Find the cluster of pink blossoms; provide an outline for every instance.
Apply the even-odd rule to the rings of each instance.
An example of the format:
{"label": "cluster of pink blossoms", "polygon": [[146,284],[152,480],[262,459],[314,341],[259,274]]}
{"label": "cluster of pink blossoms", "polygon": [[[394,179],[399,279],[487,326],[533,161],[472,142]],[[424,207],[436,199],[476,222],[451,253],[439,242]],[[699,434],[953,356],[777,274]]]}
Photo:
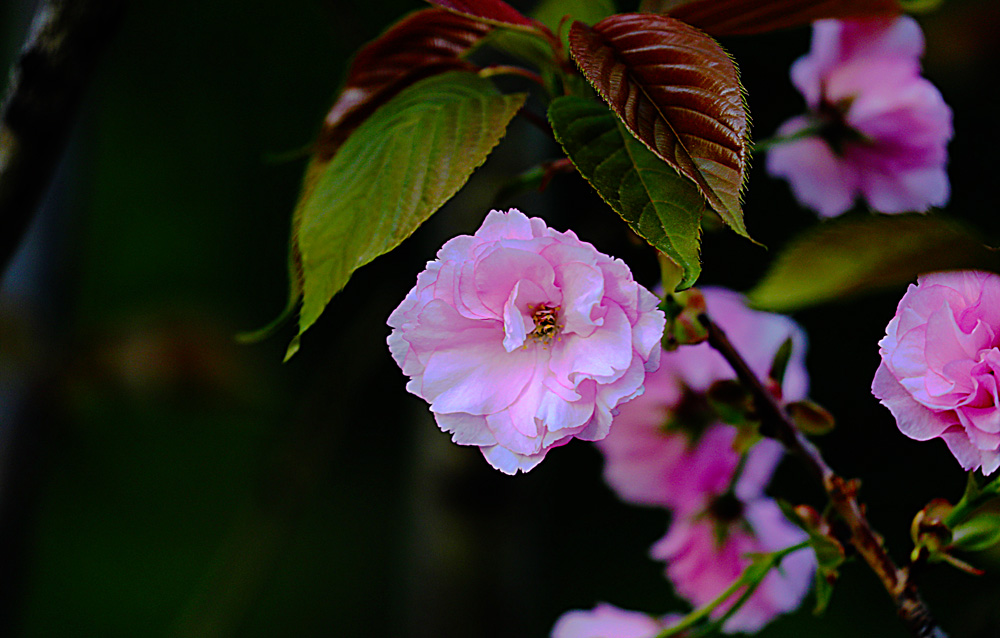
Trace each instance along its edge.
{"label": "cluster of pink blossoms", "polygon": [[490,465],[508,474],[529,470],[540,462],[549,450],[577,438],[594,441],[607,437],[616,408],[642,393],[646,373],[658,367],[665,318],[656,297],[634,281],[626,264],[603,254],[571,232],[557,232],[513,209],[507,212],[491,211],[475,235],[461,235],[448,241],[418,277],[416,285],[389,318],[388,344],[393,358],[410,379],[406,390],[427,400],[441,430],[452,433],[455,444],[479,446]]}
{"label": "cluster of pink blossoms", "polygon": [[904,435],[917,440],[942,439],[965,470],[981,469],[988,476],[1000,467],[1000,333],[1000,275],[975,271],[933,273],[919,277],[916,285],[910,284],[886,330],[886,336],[879,342],[881,361],[872,385],[872,392],[891,411]]}
{"label": "cluster of pink blossoms", "polygon": [[779,144],[768,152],[767,169],[770,174],[788,179],[797,200],[828,218],[849,210],[859,192],[874,210],[887,213],[924,210],[945,204],[949,197],[946,145],[953,133],[951,111],[936,88],[922,76],[919,62],[925,44],[918,24],[910,16],[895,19],[856,21],[821,20],[814,24],[811,52],[795,62],[791,70],[792,81],[804,96],[811,113],[788,120],[778,131],[778,137],[813,132],[801,138]]}
{"label": "cluster of pink blossoms", "polygon": [[[606,457],[605,479],[623,499],[638,504],[666,507],[674,516],[667,534],[650,549],[653,557],[666,562],[666,574],[677,592],[697,607],[709,603],[731,585],[751,562],[746,554],[778,551],[805,541],[806,533],[785,519],[776,503],[763,492],[782,454],[781,445],[766,439],[752,446],[741,466],[740,455],[734,449],[736,428],[716,421],[705,403],[704,393],[713,382],[736,376],[722,357],[706,343],[662,353],[660,369],[647,377],[645,394],[621,408],[610,435],[597,445]],[[707,309],[760,378],[766,378],[777,350],[789,338],[794,346],[782,383],[783,399],[804,399],[809,381],[804,367],[805,337],[800,328],[787,317],[749,310],[740,295],[723,289],[704,288]],[[770,572],[747,602],[724,623],[725,632],[755,632],[779,614],[797,609],[810,584],[816,561],[812,552],[804,549],[786,556],[779,569]],[[601,634],[588,633],[582,619],[597,623],[596,612],[571,612],[561,619],[552,638],[589,638],[598,635],[644,638],[655,635],[660,622],[646,618],[645,625],[631,612],[601,608],[601,626],[635,628]],[[568,631],[566,617],[575,618],[582,631]],[[729,608],[725,604],[714,613],[717,618]]]}

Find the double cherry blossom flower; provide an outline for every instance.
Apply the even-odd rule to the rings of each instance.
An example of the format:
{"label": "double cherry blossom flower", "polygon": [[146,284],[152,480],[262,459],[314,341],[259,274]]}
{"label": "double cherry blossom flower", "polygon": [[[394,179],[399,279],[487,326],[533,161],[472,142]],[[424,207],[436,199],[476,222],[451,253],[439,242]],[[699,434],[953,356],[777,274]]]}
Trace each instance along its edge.
{"label": "double cherry blossom flower", "polygon": [[859,21],[820,20],[814,23],[811,52],[794,63],[790,78],[804,97],[810,113],[790,119],[777,131],[778,141],[785,137],[792,138],[769,149],[766,166],[769,174],[787,179],[798,201],[828,218],[850,209],[859,193],[875,211],[889,213],[920,211],[945,204],[949,197],[946,146],[953,134],[951,111],[934,85],[921,76],[920,59],[924,49],[924,38],[916,21],[907,16],[897,18]]}
{"label": "double cherry blossom flower", "polygon": [[508,474],[531,470],[549,451],[576,438],[594,441],[607,436],[617,407],[641,394],[646,373],[658,367],[665,318],[656,297],[634,281],[626,264],[603,254],[571,232],[558,232],[514,209],[507,212],[491,211],[476,234],[451,238],[417,278],[417,283],[387,321],[393,330],[387,340],[392,356],[409,378],[408,391],[427,400],[441,430],[452,433],[455,444],[479,446],[490,465]]}
{"label": "double cherry blossom flower", "polygon": [[975,270],[924,274],[908,288],[886,330],[886,335],[879,343],[881,360],[872,385],[872,392],[892,413],[900,430],[909,437],[918,440],[941,438],[965,470],[981,469],[988,476],[1000,467],[1000,281],[1000,275]]}

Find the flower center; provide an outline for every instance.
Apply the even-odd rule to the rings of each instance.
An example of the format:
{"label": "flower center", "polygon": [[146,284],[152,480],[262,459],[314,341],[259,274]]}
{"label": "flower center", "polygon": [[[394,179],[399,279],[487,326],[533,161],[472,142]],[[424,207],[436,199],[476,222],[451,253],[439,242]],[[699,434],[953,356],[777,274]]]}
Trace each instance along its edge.
{"label": "flower center", "polygon": [[728,524],[734,523],[742,517],[744,510],[744,505],[735,495],[730,492],[716,497],[710,503],[708,509],[708,513],[717,521]]}
{"label": "flower center", "polygon": [[551,307],[546,304],[540,304],[534,307],[529,306],[529,310],[532,311],[532,319],[535,327],[527,336],[548,345],[559,333],[564,326],[558,323],[558,313],[560,307]]}
{"label": "flower center", "polygon": [[846,115],[854,98],[846,98],[836,103],[832,103],[826,100],[822,101],[816,114],[820,121],[821,126],[818,135],[827,142],[837,155],[843,155],[845,145],[849,143],[867,143],[871,142],[866,136],[852,126],[847,120]]}

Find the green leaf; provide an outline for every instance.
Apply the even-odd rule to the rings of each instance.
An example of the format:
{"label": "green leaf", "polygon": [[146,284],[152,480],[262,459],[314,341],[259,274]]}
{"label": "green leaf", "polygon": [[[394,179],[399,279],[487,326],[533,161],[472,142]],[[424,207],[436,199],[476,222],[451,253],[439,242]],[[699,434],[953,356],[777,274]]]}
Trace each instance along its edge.
{"label": "green leaf", "polygon": [[258,330],[237,335],[237,340],[244,343],[261,341],[294,316],[302,296],[302,266],[296,238],[300,227],[304,203],[309,199],[319,177],[340,147],[353,131],[378,109],[407,87],[425,78],[450,71],[475,71],[478,67],[463,58],[495,30],[492,26],[444,9],[429,8],[408,14],[356,53],[338,96],[325,118],[317,139],[310,147],[312,156],[306,169],[300,194],[292,218],[288,266],[290,286],[288,301],[282,313],[268,325]]}
{"label": "green leaf", "polygon": [[653,14],[622,14],[609,17],[591,27],[575,21],[570,32],[571,53],[583,74],[632,134],[657,156],[694,184],[708,203],[731,229],[748,238],[740,202],[748,153],[748,118],[737,69],[731,58],[710,36],[678,20]]}
{"label": "green leaf", "polygon": [[490,82],[471,73],[451,72],[422,80],[399,94],[365,121],[347,140],[319,176],[303,205],[297,241],[302,260],[303,300],[299,321],[299,336],[314,323],[333,295],[343,288],[353,271],[392,249],[414,232],[418,226],[458,191],[476,167],[483,163],[526,98],[524,94],[501,95]]}
{"label": "green leaf", "polygon": [[967,551],[980,551],[988,549],[1000,542],[1000,512],[987,508],[970,517],[952,530],[952,543],[955,548]]}
{"label": "green leaf", "polygon": [[[542,0],[533,13],[534,17],[562,37],[564,45],[568,45],[568,34],[570,25],[574,19],[588,25],[592,25],[618,12],[614,0]],[[563,22],[565,17],[570,18],[564,25]]]}
{"label": "green leaf", "polygon": [[581,174],[634,231],[685,269],[680,288],[690,287],[697,280],[701,269],[699,255],[702,214],[705,210],[705,202],[694,186],[632,137],[610,110],[599,102],[567,95],[552,101],[549,110],[549,118],[557,139]]}
{"label": "green leaf", "polygon": [[918,274],[940,270],[973,269],[1000,271],[1000,256],[997,251],[982,244],[975,233],[940,216],[917,214],[844,218],[822,223],[799,236],[783,248],[764,277],[748,295],[751,303],[757,307],[781,312],[903,285],[914,280]]}
{"label": "green leaf", "polygon": [[768,376],[780,386],[783,382],[785,373],[793,350],[793,342],[791,337],[785,339],[773,357]]}
{"label": "green leaf", "polygon": [[827,434],[835,428],[835,420],[832,414],[817,403],[807,399],[790,403],[785,406],[786,412],[799,430],[808,435],[818,436]]}

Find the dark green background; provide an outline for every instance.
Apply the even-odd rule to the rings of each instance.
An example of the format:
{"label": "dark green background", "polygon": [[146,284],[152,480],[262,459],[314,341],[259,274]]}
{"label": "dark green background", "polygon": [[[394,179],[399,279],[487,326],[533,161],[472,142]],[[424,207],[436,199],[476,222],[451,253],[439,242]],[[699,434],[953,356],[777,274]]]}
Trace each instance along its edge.
{"label": "dark green background", "polygon": [[[621,505],[600,480],[600,456],[584,442],[561,448],[530,474],[509,478],[491,469],[474,449],[452,446],[431,420],[424,402],[404,392],[405,380],[385,349],[386,318],[445,239],[475,229],[490,206],[516,206],[629,261],[642,282],[653,284],[656,264],[578,178],[559,177],[547,193],[494,203],[504,179],[557,151],[521,122],[459,197],[392,254],[359,271],[303,340],[302,350],[289,365],[280,363],[291,330],[257,346],[238,346],[231,335],[266,323],[284,306],[286,233],[304,160],[276,162],[272,157],[310,143],[342,79],[350,54],[404,12],[423,6],[414,0],[381,2],[301,0],[228,2],[135,0],[93,83],[73,141],[19,273],[0,303],[0,374],[23,381],[19,415],[0,424],[4,470],[0,530],[0,636],[282,636],[543,637],[562,611],[603,601],[658,613],[681,608],[645,551],[666,530],[665,514]],[[864,480],[863,496],[898,560],[907,555],[909,518],[933,497],[958,498],[965,477],[942,444],[906,440],[868,391],[881,337],[901,291],[798,314],[810,334],[813,395],[839,416],[839,430],[821,442],[835,468]],[[955,109],[956,138],[951,145],[952,213],[1000,241],[996,201],[998,10],[991,0],[955,0],[922,19],[928,38],[927,72]],[[790,234],[816,221],[795,206],[784,183],[768,180],[760,157],[754,163],[746,202],[747,226],[770,254],[729,233],[705,238],[703,281],[747,289]],[[803,105],[787,78],[787,66],[808,48],[808,30],[724,42],[742,66],[757,137],[764,138]],[[828,614],[817,621],[806,610],[772,624],[762,636],[905,637],[885,594],[861,564],[847,565]],[[928,602],[954,637],[1000,635],[999,558],[979,554],[970,559],[993,574],[976,578],[934,565],[922,576]],[[0,55],[5,69],[24,36],[26,2],[0,5]],[[782,467],[773,491],[795,501],[819,502],[802,469],[791,461]]]}

